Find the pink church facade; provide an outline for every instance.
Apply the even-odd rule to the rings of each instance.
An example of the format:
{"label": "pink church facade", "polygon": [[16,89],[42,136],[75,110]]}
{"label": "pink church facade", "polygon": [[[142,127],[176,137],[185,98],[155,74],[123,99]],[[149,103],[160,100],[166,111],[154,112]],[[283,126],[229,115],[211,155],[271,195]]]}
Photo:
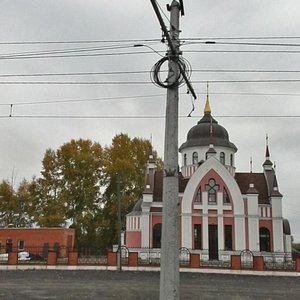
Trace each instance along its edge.
{"label": "pink church facade", "polygon": [[[192,253],[199,253],[201,261],[229,261],[231,255],[238,254],[247,249],[255,255],[270,257],[275,255],[281,259],[291,259],[291,235],[289,223],[282,215],[282,195],[279,191],[275,172],[270,157],[268,144],[266,148],[265,160],[263,164],[261,173],[240,173],[236,172],[235,164],[236,146],[230,142],[227,130],[219,124],[212,116],[208,100],[207,99],[204,115],[200,121],[188,131],[186,142],[181,145],[179,151],[182,157],[182,164],[181,171],[178,175],[179,195],[174,201],[178,201],[178,207],[180,246],[186,248]],[[132,211],[126,217],[125,245],[133,251],[139,252],[143,249],[151,249],[159,252],[161,239],[163,172],[156,170],[155,161],[150,157],[146,172],[145,187],[142,199],[138,200]]]}

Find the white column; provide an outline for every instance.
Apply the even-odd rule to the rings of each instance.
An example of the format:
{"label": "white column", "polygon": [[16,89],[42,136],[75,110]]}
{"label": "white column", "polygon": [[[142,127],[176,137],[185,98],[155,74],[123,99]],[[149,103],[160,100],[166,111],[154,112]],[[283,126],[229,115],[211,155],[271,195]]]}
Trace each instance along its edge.
{"label": "white column", "polygon": [[142,232],[141,241],[141,247],[145,247],[146,248],[150,247],[149,240],[150,238],[149,231],[153,229],[151,227],[150,229],[149,219],[150,221],[149,214],[143,214],[141,218],[141,234]]}
{"label": "white column", "polygon": [[279,219],[273,217],[272,221],[273,231],[273,251],[276,252],[284,252],[283,235],[283,225],[282,218],[277,218]]}
{"label": "white column", "polygon": [[254,251],[259,251],[259,215],[258,198],[258,194],[248,194],[247,196],[248,216],[248,230],[249,246],[249,250]]}
{"label": "white column", "polygon": [[218,216],[217,218],[218,224],[218,249],[220,250],[224,250],[224,227],[223,208],[223,194],[222,192],[218,192],[217,195],[217,202],[218,208],[217,212]]}
{"label": "white column", "polygon": [[192,238],[193,234],[192,221],[191,215],[182,215],[181,218],[182,225],[181,226],[181,235],[182,245],[180,246],[190,249],[192,249]]}
{"label": "white column", "polygon": [[235,250],[240,251],[244,250],[245,248],[245,223],[244,216],[235,215],[234,217],[235,227]]}
{"label": "white column", "polygon": [[284,250],[283,237],[283,229],[282,208],[282,198],[280,197],[272,197],[271,201],[272,207],[272,217],[273,237],[273,251],[278,252],[283,252]]}
{"label": "white column", "polygon": [[203,209],[202,214],[203,212],[202,221],[202,245],[203,249],[207,250],[209,248],[208,239],[208,211],[207,207],[208,201],[208,193],[206,192],[202,192]]}

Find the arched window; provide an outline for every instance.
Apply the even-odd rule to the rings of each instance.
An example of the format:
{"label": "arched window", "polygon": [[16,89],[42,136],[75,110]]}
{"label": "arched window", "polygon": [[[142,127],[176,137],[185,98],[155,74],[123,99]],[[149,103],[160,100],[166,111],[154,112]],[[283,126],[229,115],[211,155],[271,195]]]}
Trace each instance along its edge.
{"label": "arched window", "polygon": [[268,229],[264,227],[260,228],[259,231],[260,247],[260,251],[270,252],[271,251],[270,238],[270,233]]}
{"label": "arched window", "polygon": [[201,241],[201,224],[194,224],[194,249],[200,249],[202,248]]}
{"label": "arched window", "polygon": [[192,162],[193,164],[197,164],[198,162],[198,153],[197,152],[193,152],[192,157]]}
{"label": "arched window", "polygon": [[234,166],[234,157],[232,153],[230,156],[230,165],[233,166]]}
{"label": "arched window", "polygon": [[160,223],[158,223],[154,225],[153,230],[153,248],[161,248],[161,238],[162,224]]}
{"label": "arched window", "polygon": [[185,167],[187,164],[187,154],[184,154],[184,158],[183,161],[184,159],[183,163]]}
{"label": "arched window", "polygon": [[225,154],[226,153],[222,152],[220,154],[220,161],[224,166],[225,164]]}
{"label": "arched window", "polygon": [[223,203],[226,204],[230,203],[230,199],[228,194],[224,186],[223,195]]}
{"label": "arched window", "polygon": [[199,188],[196,195],[195,202],[200,203],[202,203],[202,194],[201,187],[199,187]]}
{"label": "arched window", "polygon": [[217,185],[215,180],[212,177],[210,180],[209,178],[208,184],[206,186],[206,190],[208,193],[208,204],[216,204],[217,202],[217,192],[219,189],[219,185]]}

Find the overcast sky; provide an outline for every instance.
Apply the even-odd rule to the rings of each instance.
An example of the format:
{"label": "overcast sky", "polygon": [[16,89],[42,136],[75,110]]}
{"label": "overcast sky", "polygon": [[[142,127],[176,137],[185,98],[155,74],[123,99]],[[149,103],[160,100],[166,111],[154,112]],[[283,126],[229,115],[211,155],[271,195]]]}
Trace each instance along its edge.
{"label": "overcast sky", "polygon": [[[32,1],[1,0],[0,5],[0,134],[1,138],[0,157],[0,179],[14,179],[15,185],[23,178],[31,179],[33,175],[39,176],[42,158],[47,148],[56,149],[72,139],[87,138],[98,142],[104,146],[110,144],[113,137],[122,132],[134,137],[149,138],[152,134],[154,148],[163,156],[165,100],[166,91],[151,84],[149,74],[152,67],[160,58],[150,47],[157,51],[165,51],[166,46],[160,43],[161,31],[150,0],[88,0]],[[265,154],[265,135],[269,135],[271,161],[275,161],[280,191],[284,195],[283,202],[284,217],[289,219],[295,240],[300,242],[300,205],[299,201],[300,155],[299,139],[300,129],[300,82],[213,82],[220,81],[299,79],[300,12],[300,2],[296,0],[214,0],[189,1],[185,0],[185,16],[181,18],[182,52],[194,70],[191,80],[198,97],[192,119],[187,117],[192,107],[191,97],[185,94],[186,87],[181,87],[179,130],[179,145],[185,141],[188,130],[197,123],[203,112],[206,88],[206,84],[198,81],[211,81],[209,90],[212,112],[221,125],[227,129],[231,140],[239,149],[236,155],[237,172],[249,172],[249,159],[253,157],[253,171],[261,172]],[[84,73],[133,72],[139,73],[39,76],[2,76],[13,75]],[[217,41],[220,45],[191,44],[191,38]],[[48,42],[109,41],[89,43],[43,43],[29,44],[24,42]],[[232,70],[281,71],[277,72],[220,72],[220,70]],[[166,1],[157,0],[167,17]],[[262,43],[282,45],[239,45],[235,43]],[[243,39],[251,37],[281,37],[277,39]],[[45,84],[50,82],[68,82],[73,84]],[[256,116],[278,116],[269,119]],[[142,43],[147,47],[132,47]],[[27,84],[38,81],[43,84]],[[53,58],[48,55],[65,56]],[[91,84],[74,84],[87,82]],[[65,52],[72,49],[76,52]]]}

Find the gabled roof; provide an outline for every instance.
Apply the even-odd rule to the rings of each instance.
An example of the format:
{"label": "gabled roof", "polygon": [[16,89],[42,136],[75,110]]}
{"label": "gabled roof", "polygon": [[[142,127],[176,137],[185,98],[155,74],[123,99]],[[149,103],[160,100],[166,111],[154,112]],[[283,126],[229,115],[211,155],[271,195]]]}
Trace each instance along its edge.
{"label": "gabled roof", "polygon": [[[250,183],[253,183],[255,189],[258,193],[258,200],[259,204],[269,204],[269,197],[267,184],[266,179],[264,173],[235,173],[235,179],[240,189],[242,194],[248,194],[249,190]],[[156,171],[154,179],[153,202],[162,202],[163,180],[163,171]],[[178,182],[179,184],[179,193],[183,193],[185,189],[189,179],[187,178],[183,178],[180,173]]]}
{"label": "gabled roof", "polygon": [[269,204],[268,190],[267,185],[266,179],[264,173],[236,173],[235,176],[236,181],[240,189],[242,194],[247,194],[251,182],[252,183],[254,184],[254,188],[258,191],[258,203],[261,204]]}
{"label": "gabled roof", "polygon": [[[156,171],[154,177],[154,181],[153,200],[155,202],[160,202],[162,201],[163,185],[163,171]],[[183,193],[188,182],[189,178],[183,178],[183,177],[180,172],[178,179],[178,181],[179,187],[178,185],[179,191],[179,193]]]}

